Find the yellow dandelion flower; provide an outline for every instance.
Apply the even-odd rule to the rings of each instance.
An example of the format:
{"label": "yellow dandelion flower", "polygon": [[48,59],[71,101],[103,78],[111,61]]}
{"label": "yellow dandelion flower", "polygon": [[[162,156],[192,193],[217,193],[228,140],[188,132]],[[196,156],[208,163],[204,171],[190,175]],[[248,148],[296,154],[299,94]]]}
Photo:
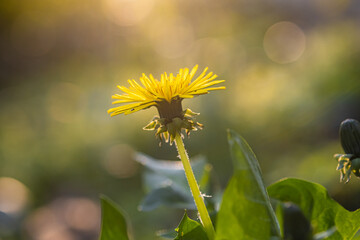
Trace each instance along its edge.
{"label": "yellow dandelion flower", "polygon": [[140,110],[155,106],[158,110],[160,117],[157,117],[148,125],[143,129],[150,130],[157,130],[156,135],[167,140],[170,135],[171,143],[176,132],[186,129],[187,133],[202,127],[202,125],[192,120],[192,117],[197,114],[188,109],[183,111],[181,103],[183,99],[192,98],[195,96],[206,94],[213,90],[218,90],[225,89],[225,86],[212,87],[215,85],[223,82],[226,80],[215,80],[218,76],[211,72],[207,73],[208,68],[205,68],[203,72],[194,80],[193,79],[198,68],[198,64],[190,71],[188,68],[180,69],[178,75],[163,73],[161,76],[160,81],[156,79],[150,74],[149,77],[144,74],[140,78],[141,85],[134,80],[128,80],[131,87],[117,86],[124,94],[115,94],[111,97],[114,99],[113,104],[126,104],[109,109],[108,112],[112,117],[119,114],[128,114],[136,112]]}

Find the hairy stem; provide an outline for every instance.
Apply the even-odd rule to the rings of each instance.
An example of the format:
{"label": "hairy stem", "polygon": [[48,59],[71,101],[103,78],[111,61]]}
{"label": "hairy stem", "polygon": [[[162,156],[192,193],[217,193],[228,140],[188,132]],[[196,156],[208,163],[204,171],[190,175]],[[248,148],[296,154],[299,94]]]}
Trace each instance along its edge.
{"label": "hairy stem", "polygon": [[186,177],[190,187],[196,206],[199,213],[200,219],[203,225],[210,240],[213,240],[215,237],[215,231],[209,215],[205,205],[204,200],[199,189],[199,187],[197,183],[192,169],[190,163],[189,158],[185,149],[184,144],[181,137],[179,133],[177,133],[175,139],[176,146],[182,162],[185,171]]}

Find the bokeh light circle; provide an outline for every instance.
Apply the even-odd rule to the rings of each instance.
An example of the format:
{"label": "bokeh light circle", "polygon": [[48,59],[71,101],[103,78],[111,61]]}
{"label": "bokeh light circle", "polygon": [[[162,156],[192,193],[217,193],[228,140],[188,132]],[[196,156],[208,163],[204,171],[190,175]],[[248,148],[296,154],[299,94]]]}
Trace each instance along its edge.
{"label": "bokeh light circle", "polygon": [[29,192],[27,188],[24,184],[17,180],[13,178],[5,177],[1,177],[0,180],[0,211],[5,213],[8,214],[17,214],[21,213],[27,205],[29,200]]}
{"label": "bokeh light circle", "polygon": [[60,197],[56,199],[49,204],[35,210],[28,216],[25,222],[25,229],[30,238],[35,240],[78,240],[80,235],[94,236],[98,234],[100,230],[100,226],[101,212],[99,204],[88,198],[75,196],[73,197],[68,196],[64,197]]}
{"label": "bokeh light circle", "polygon": [[58,211],[60,210],[59,214],[63,215],[63,219],[66,225],[72,229],[79,231],[89,232],[99,230],[100,223],[101,213],[99,205],[90,199],[83,197],[73,197],[67,198],[59,199],[52,204],[58,205],[56,207]]}
{"label": "bokeh light circle", "polygon": [[65,224],[61,222],[61,220],[57,218],[56,212],[51,208],[47,206],[35,210],[26,220],[25,225],[26,232],[29,234],[30,239],[37,240],[74,240],[77,238],[67,228]]}
{"label": "bokeh light circle", "polygon": [[277,63],[284,64],[294,62],[298,60],[304,52],[306,45],[306,37],[304,33],[295,23],[289,22],[283,21],[285,22],[279,22],[269,27],[265,34],[263,43],[264,49],[268,57],[273,61]]}

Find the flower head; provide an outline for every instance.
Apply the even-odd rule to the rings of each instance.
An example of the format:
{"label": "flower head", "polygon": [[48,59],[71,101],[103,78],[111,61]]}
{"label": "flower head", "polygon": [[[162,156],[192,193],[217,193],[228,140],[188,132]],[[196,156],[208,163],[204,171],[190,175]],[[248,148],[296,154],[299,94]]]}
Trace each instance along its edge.
{"label": "flower head", "polygon": [[193,79],[198,68],[197,64],[191,71],[188,68],[180,69],[178,74],[175,75],[170,72],[169,76],[166,72],[161,75],[160,81],[156,79],[150,74],[148,78],[144,73],[140,79],[141,84],[133,80],[128,80],[130,87],[116,86],[124,93],[113,95],[113,104],[125,104],[120,106],[109,109],[108,112],[112,117],[119,114],[129,114],[154,106],[157,108],[160,116],[154,118],[152,122],[143,129],[149,130],[157,130],[156,136],[166,140],[170,137],[170,144],[176,133],[181,131],[181,129],[185,129],[189,135],[191,130],[196,130],[203,127],[191,118],[197,114],[188,109],[183,111],[182,106],[182,100],[196,96],[206,94],[213,90],[225,89],[225,86],[215,87],[213,86],[226,80],[215,80],[218,76],[211,72],[207,73],[208,68],[205,68],[203,72],[194,80]]}
{"label": "flower head", "polygon": [[360,177],[360,124],[357,120],[353,119],[346,119],[341,123],[340,128],[340,138],[341,144],[344,150],[345,154],[335,154],[335,158],[338,162],[337,170],[341,172],[340,181],[345,181],[346,184],[350,179],[350,175],[352,171],[356,177]]}

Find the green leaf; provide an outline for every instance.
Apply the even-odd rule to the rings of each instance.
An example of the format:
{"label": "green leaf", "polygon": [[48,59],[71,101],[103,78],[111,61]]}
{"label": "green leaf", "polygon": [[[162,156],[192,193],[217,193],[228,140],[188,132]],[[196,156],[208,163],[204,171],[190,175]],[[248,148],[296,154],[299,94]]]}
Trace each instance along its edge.
{"label": "green leaf", "polygon": [[101,230],[100,236],[99,240],[128,240],[129,238],[127,232],[127,227],[126,220],[124,216],[118,206],[105,196],[101,196],[102,219]]}
{"label": "green leaf", "polygon": [[275,210],[276,218],[279,224],[279,228],[281,235],[281,239],[285,238],[284,237],[283,232],[284,234],[284,209],[281,202],[280,201],[276,201],[273,203]]}
{"label": "green leaf", "polygon": [[176,208],[189,209],[194,209],[194,205],[192,197],[187,194],[183,194],[181,190],[176,191],[176,185],[163,186],[165,187],[158,188],[150,192],[142,201],[139,207],[139,211],[149,211],[153,210],[162,205]]}
{"label": "green leaf", "polygon": [[[139,207],[141,210],[148,211],[152,210],[162,205],[165,206],[177,208],[196,209],[196,208],[185,174],[181,161],[173,161],[157,160],[143,154],[137,153],[135,160],[145,166],[146,170],[143,176],[143,183],[146,189],[149,193],[142,201]],[[209,168],[204,157],[202,156],[192,159],[191,164],[197,181],[202,180],[202,189],[207,187],[210,181],[206,181],[206,172]]]}
{"label": "green leaf", "polygon": [[354,212],[350,212],[345,209],[329,196],[327,190],[322,186],[318,184],[298,179],[293,179],[289,178],[280,181],[268,187],[269,196],[284,202],[291,202],[299,206],[306,218],[311,222],[313,233],[317,239],[322,239],[321,236],[326,236],[326,239],[348,239],[346,240],[356,239],[355,234],[360,230],[360,209]]}
{"label": "green leaf", "polygon": [[178,234],[174,240],[208,240],[207,234],[206,233],[203,227],[200,223],[189,218],[188,217],[186,211],[177,229],[176,230]]}
{"label": "green leaf", "polygon": [[244,139],[232,131],[228,131],[228,139],[231,153],[234,164],[234,174],[228,186],[225,191],[218,216],[217,224],[217,235],[216,239],[220,240],[225,239],[269,239],[273,237],[273,239],[281,239],[279,225],[276,219],[274,211],[271,206],[262,178],[259,164],[252,150]]}

